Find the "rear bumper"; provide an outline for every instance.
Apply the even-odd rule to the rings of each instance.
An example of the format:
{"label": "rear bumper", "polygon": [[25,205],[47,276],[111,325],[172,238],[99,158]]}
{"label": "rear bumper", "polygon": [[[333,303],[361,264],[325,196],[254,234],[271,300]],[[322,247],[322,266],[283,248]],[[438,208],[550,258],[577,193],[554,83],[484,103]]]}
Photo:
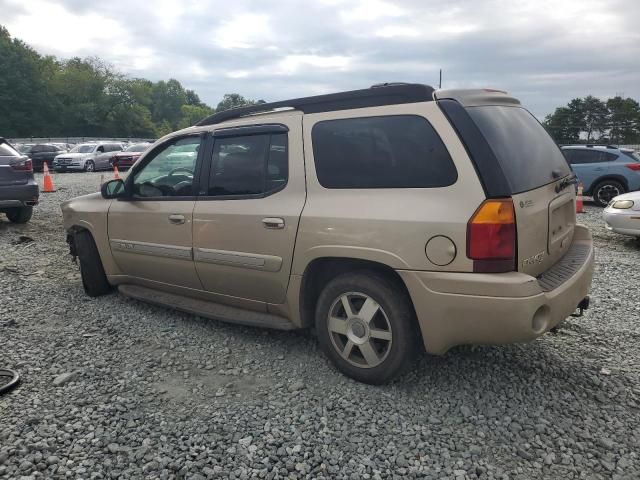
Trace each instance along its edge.
{"label": "rear bumper", "polygon": [[418,318],[426,350],[431,353],[442,354],[455,345],[468,344],[503,344],[529,341],[548,331],[570,315],[588,294],[593,273],[594,253],[591,234],[585,227],[577,226],[569,253],[575,248],[583,251],[580,264],[576,264],[570,276],[554,289],[545,291],[544,282],[525,274],[517,272],[498,274],[399,271],[410,293]]}
{"label": "rear bumper", "polygon": [[0,186],[0,209],[6,208],[10,208],[36,205],[38,203],[39,193],[38,186],[34,179],[30,179],[27,184],[6,186]]}

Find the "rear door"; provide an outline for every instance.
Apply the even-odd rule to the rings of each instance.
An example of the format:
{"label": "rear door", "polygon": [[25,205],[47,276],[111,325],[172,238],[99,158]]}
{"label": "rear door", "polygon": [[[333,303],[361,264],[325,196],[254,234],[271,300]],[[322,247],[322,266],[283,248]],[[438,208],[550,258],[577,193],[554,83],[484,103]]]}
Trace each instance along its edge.
{"label": "rear door", "polygon": [[212,146],[204,162],[205,168],[203,178],[208,178],[208,183],[201,191],[194,210],[194,256],[197,272],[206,290],[225,296],[270,303],[283,303],[288,286],[297,229],[306,194],[302,142],[302,114],[297,112],[279,118],[277,124],[222,129],[215,132]]}
{"label": "rear door", "polygon": [[496,157],[510,189],[516,215],[518,264],[517,270],[536,276],[548,269],[566,253],[571,244],[576,223],[575,208],[575,190],[571,184],[560,188],[563,179],[569,179],[571,174],[569,166],[561,151],[537,120],[526,110],[518,106],[478,106],[466,108],[469,114],[485,138]]}

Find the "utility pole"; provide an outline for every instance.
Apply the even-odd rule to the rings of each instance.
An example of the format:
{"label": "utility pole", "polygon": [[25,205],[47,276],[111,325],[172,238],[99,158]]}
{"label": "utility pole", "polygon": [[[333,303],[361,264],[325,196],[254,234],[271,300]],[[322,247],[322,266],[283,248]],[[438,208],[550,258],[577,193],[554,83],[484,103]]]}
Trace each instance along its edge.
{"label": "utility pole", "polygon": [[440,69],[439,72],[439,89],[443,88],[442,87],[442,69]]}

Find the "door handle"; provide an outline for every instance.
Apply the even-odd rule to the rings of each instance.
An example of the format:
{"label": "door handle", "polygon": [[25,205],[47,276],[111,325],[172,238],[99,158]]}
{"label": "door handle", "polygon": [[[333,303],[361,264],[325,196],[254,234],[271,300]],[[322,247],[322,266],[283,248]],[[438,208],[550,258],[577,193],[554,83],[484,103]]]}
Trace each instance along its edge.
{"label": "door handle", "polygon": [[170,214],[168,218],[170,223],[177,225],[183,224],[185,223],[185,219],[184,215],[178,214]]}
{"label": "door handle", "polygon": [[268,217],[261,220],[265,228],[272,229],[283,229],[285,226],[285,222],[283,218],[272,217]]}

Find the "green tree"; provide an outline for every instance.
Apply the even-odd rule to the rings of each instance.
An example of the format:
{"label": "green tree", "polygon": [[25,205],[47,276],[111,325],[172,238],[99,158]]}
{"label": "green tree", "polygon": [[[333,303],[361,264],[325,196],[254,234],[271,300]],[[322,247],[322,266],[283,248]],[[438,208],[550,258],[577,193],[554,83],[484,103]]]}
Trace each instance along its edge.
{"label": "green tree", "polygon": [[194,125],[201,120],[213,113],[213,109],[205,105],[201,106],[187,104],[181,107],[182,117],[179,123],[178,128],[186,128]]}
{"label": "green tree", "polygon": [[182,116],[181,107],[187,103],[187,96],[185,91],[180,82],[174,79],[166,81],[160,81],[153,85],[152,98],[153,102],[152,107],[152,118],[157,124],[166,121],[172,128],[176,129]]}
{"label": "green tree", "polygon": [[51,95],[48,79],[54,74],[58,67],[52,57],[42,57],[20,40],[12,39],[7,29],[0,25],[0,102],[3,112],[0,116],[0,134],[6,136],[26,136],[35,135],[47,128],[55,118],[56,110],[56,101]]}
{"label": "green tree", "polygon": [[634,144],[640,142],[640,104],[633,99],[617,96],[607,100],[606,104],[609,114],[609,127],[610,125],[609,135],[611,142],[625,144]]}
{"label": "green tree", "polygon": [[221,112],[229,109],[236,108],[243,106],[265,103],[265,100],[257,100],[257,101],[248,99],[237,93],[232,93],[228,94],[225,94],[222,99],[218,104],[216,108],[216,112]]}

